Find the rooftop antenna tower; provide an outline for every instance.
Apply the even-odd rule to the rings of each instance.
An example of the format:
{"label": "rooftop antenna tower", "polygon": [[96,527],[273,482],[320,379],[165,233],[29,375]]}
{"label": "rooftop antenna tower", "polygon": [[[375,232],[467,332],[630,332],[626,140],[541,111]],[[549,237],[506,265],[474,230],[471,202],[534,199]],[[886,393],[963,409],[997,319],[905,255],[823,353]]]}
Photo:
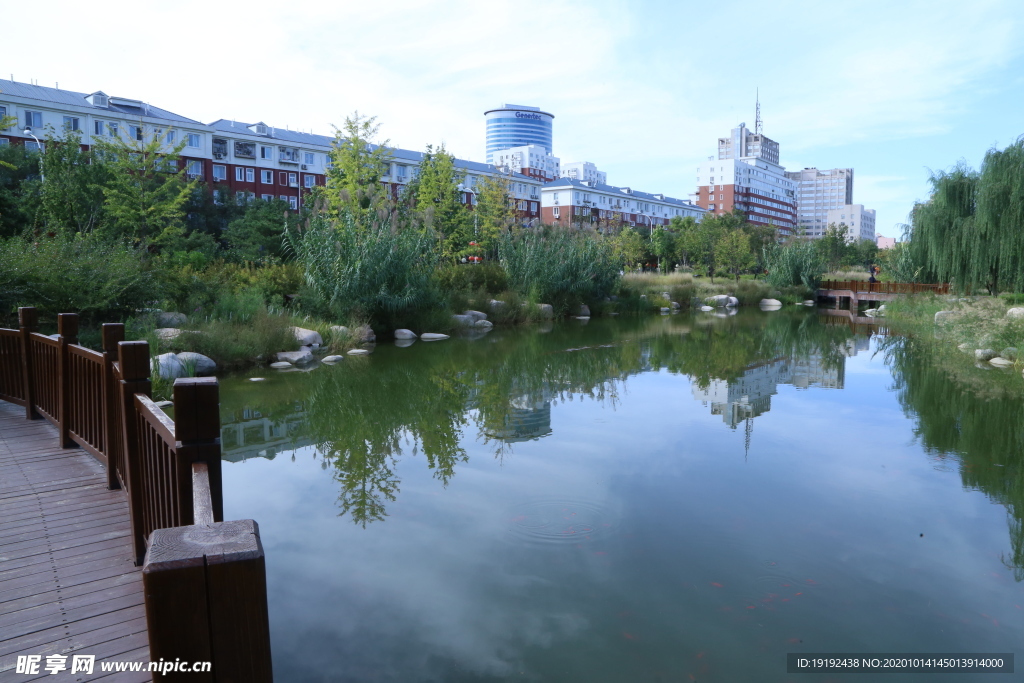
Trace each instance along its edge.
{"label": "rooftop antenna tower", "polygon": [[760,135],[762,132],[762,123],[760,111],[759,96],[759,88],[756,92],[756,104],[755,127],[755,134]]}

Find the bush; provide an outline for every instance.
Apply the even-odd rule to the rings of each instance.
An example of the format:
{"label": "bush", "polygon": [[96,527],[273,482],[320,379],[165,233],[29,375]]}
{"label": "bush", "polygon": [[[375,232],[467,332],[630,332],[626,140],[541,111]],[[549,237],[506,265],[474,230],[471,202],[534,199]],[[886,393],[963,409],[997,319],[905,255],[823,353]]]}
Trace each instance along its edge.
{"label": "bush", "polygon": [[443,292],[475,292],[482,289],[491,294],[497,294],[508,289],[508,278],[500,264],[492,262],[487,263],[451,265],[442,267],[437,270],[437,283]]}
{"label": "bush", "polygon": [[618,284],[622,265],[621,258],[615,255],[611,241],[595,234],[557,227],[535,229],[502,234],[498,246],[501,262],[508,276],[509,287],[521,295],[543,303],[551,304],[557,313],[565,313],[575,304],[600,300],[612,293]]}
{"label": "bush", "polygon": [[0,242],[0,313],[9,318],[17,306],[36,306],[44,318],[53,318],[60,312],[74,312],[81,316],[83,325],[121,320],[161,298],[161,292],[146,250],[119,241],[101,238],[90,234],[74,234],[61,232],[32,241],[15,237]]}
{"label": "bush", "polygon": [[764,259],[768,272],[765,279],[770,286],[780,288],[800,285],[809,290],[815,290],[819,286],[821,273],[826,270],[823,260],[813,242],[801,239],[794,239],[785,245],[770,245],[764,249]]}

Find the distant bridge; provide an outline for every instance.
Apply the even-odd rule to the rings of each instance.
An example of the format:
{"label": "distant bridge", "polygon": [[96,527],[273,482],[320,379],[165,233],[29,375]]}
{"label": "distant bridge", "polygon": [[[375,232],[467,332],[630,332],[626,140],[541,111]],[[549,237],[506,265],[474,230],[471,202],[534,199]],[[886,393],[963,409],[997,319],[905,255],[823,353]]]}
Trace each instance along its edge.
{"label": "distant bridge", "polygon": [[867,301],[880,302],[890,301],[901,295],[924,293],[949,294],[949,284],[933,284],[872,282],[851,280],[841,281],[826,280],[822,281],[817,291],[818,298],[834,298],[838,309],[844,298],[849,300],[849,309],[856,312],[860,301]]}

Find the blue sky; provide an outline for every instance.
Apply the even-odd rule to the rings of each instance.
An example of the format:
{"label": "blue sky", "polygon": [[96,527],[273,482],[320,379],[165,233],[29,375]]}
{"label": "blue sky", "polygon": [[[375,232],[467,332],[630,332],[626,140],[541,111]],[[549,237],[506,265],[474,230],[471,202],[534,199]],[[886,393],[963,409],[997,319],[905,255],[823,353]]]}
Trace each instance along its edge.
{"label": "blue sky", "polygon": [[825,3],[820,1],[730,2],[491,1],[278,2],[212,3],[139,3],[89,12],[79,3],[44,1],[34,4],[33,16],[48,17],[45,30],[4,31],[1,71],[23,81],[139,98],[206,122],[223,116],[324,133],[354,110],[378,116],[383,137],[407,149],[444,142],[456,155],[482,161],[484,154],[483,110],[505,102],[537,105],[554,114],[555,153],[564,161],[589,160],[608,172],[610,183],[686,198],[695,188],[695,166],[714,151],[717,138],[741,121],[753,125],[755,91],[760,91],[765,134],[781,143],[782,162],[788,169],[854,167],[854,201],[878,210],[878,233],[892,236],[915,200],[927,197],[927,170],[947,168],[961,158],[976,166],[989,146],[1005,146],[1024,132],[1024,51],[1020,0]]}

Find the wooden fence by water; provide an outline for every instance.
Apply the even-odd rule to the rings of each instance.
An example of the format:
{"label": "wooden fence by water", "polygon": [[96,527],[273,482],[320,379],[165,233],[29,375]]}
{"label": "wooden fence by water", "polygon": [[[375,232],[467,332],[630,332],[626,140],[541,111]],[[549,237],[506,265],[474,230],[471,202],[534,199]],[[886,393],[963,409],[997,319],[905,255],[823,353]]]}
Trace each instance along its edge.
{"label": "wooden fence by water", "polygon": [[174,380],[174,421],[151,400],[149,343],[124,340],[123,324],[103,325],[101,353],[78,345],[78,315],[59,314],[57,335],[40,334],[36,309],[20,308],[18,330],[0,329],[0,399],[24,408],[26,419],[44,418],[57,429],[59,448],[80,447],[105,466],[107,489],[123,489],[129,515],[133,562],[141,565],[150,661],[212,661],[210,673],[157,673],[153,680],[211,682],[272,680],[264,555],[257,524],[251,520],[224,522],[219,431],[219,390],[216,378],[185,378]]}

